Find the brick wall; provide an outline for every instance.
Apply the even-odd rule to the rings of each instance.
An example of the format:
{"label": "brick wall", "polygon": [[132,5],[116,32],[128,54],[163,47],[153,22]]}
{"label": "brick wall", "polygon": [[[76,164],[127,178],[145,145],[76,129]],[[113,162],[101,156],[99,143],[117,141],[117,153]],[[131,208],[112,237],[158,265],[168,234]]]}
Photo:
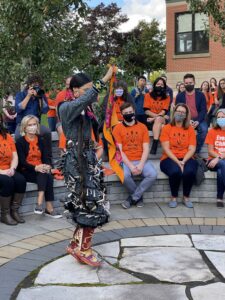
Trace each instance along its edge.
{"label": "brick wall", "polygon": [[175,13],[183,12],[187,11],[187,5],[182,3],[177,3],[167,4],[167,63],[167,68],[168,82],[174,87],[175,80],[174,79],[176,72],[180,75],[178,80],[181,80],[183,73],[190,72],[195,74],[197,79],[197,84],[201,79],[198,75],[199,71],[203,74],[207,75],[207,72],[209,72],[209,76],[204,78],[208,81],[210,77],[214,75],[219,79],[220,73],[224,72],[225,77],[225,47],[222,47],[221,42],[214,42],[211,38],[209,44],[209,54],[182,55],[182,56],[175,55]]}

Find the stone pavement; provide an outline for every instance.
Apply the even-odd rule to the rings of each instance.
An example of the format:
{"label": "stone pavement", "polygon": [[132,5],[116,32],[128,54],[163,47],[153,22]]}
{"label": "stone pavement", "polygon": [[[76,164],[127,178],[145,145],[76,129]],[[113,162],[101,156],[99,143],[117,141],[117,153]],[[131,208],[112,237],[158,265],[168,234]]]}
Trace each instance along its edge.
{"label": "stone pavement", "polygon": [[116,204],[112,206],[111,222],[95,232],[94,243],[97,251],[104,261],[102,267],[96,270],[79,264],[70,256],[59,257],[65,254],[65,247],[72,235],[74,226],[65,219],[52,219],[48,217],[32,215],[26,217],[26,223],[15,226],[8,226],[0,224],[0,300],[15,299],[19,293],[18,299],[36,299],[41,297],[45,299],[89,299],[89,293],[92,300],[103,299],[174,299],[225,299],[225,236],[225,209],[217,209],[215,204],[195,204],[194,209],[188,209],[181,204],[175,209],[169,209],[166,203],[149,203],[143,208],[132,208],[126,211]]}

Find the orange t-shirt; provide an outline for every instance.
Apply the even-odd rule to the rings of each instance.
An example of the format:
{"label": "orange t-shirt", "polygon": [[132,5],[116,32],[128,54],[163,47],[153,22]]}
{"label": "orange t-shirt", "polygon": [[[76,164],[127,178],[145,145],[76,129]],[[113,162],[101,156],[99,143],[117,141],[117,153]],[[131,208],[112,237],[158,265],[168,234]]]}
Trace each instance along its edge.
{"label": "orange t-shirt", "polygon": [[121,97],[118,97],[114,104],[114,108],[118,119],[118,121],[123,121],[123,117],[120,111],[120,109],[121,105],[125,102],[124,101]]}
{"label": "orange t-shirt", "polygon": [[0,169],[2,170],[6,170],[10,168],[11,163],[13,155],[13,152],[16,152],[16,149],[14,141],[11,135],[7,134],[6,137],[6,139],[5,140],[1,134],[0,137]]}
{"label": "orange t-shirt", "polygon": [[144,124],[137,122],[135,125],[131,126],[127,126],[122,123],[117,124],[114,128],[113,131],[113,135],[117,144],[122,144],[122,150],[130,161],[140,160],[142,156],[143,150],[143,143],[149,143],[150,141],[148,130],[146,126]]}
{"label": "orange t-shirt", "polygon": [[[219,128],[217,129],[212,128],[212,129],[209,130],[207,135],[206,138],[205,143],[213,146],[213,150],[219,155],[225,153],[225,131]],[[213,158],[214,157],[209,157],[209,159]]]}
{"label": "orange t-shirt", "polygon": [[64,101],[66,97],[66,90],[63,90],[59,92],[56,97],[56,106],[60,105],[58,104]]}
{"label": "orange t-shirt", "polygon": [[[49,93],[46,93],[47,101],[48,101],[48,105],[51,106],[56,107],[56,99],[50,99],[49,97]],[[47,113],[47,116],[50,117],[56,117],[56,109],[52,109],[50,107]]]}
{"label": "orange t-shirt", "polygon": [[166,112],[169,108],[170,102],[170,98],[169,95],[166,99],[162,100],[158,97],[155,101],[155,99],[151,97],[150,93],[146,93],[144,99],[144,108],[147,109],[156,114],[159,114],[162,110],[166,110]]}
{"label": "orange t-shirt", "polygon": [[[66,138],[64,134],[65,133],[62,133],[59,138],[59,148],[61,149],[65,149],[66,147]],[[101,138],[99,138],[99,142],[98,143],[97,148],[102,147],[103,147],[103,143]],[[93,130],[91,132],[91,137],[92,141],[96,142],[95,141],[95,138]]]}
{"label": "orange t-shirt", "polygon": [[26,140],[29,144],[29,150],[28,155],[26,159],[26,162],[34,166],[36,166],[42,164],[41,158],[41,154],[40,150],[38,146],[38,137],[36,136],[34,140],[29,140],[26,136],[25,138]]}
{"label": "orange t-shirt", "polygon": [[[160,137],[160,143],[168,141],[169,143],[170,149],[173,153],[178,159],[182,159],[186,154],[190,145],[196,146],[196,134],[194,130],[190,125],[188,129],[184,129],[183,127],[171,126],[171,124],[166,124],[162,129]],[[167,159],[166,158],[168,157],[164,151],[161,160]]]}

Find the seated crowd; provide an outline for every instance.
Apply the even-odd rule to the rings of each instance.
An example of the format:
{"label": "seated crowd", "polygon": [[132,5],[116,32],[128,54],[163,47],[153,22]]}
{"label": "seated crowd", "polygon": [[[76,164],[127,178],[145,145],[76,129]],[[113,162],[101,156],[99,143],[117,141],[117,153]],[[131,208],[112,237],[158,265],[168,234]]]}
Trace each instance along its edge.
{"label": "seated crowd", "polygon": [[[183,182],[183,204],[191,209],[193,205],[189,198],[198,167],[197,160],[205,142],[208,146],[209,157],[206,163],[209,170],[217,172],[217,207],[223,207],[223,196],[225,189],[225,79],[220,80],[218,86],[215,78],[202,82],[200,89],[195,89],[195,77],[191,74],[186,74],[181,82],[176,83],[177,93],[173,98],[173,91],[167,85],[167,77],[163,75],[155,80],[153,84],[147,87],[145,76],[139,76],[137,86],[129,94],[127,85],[122,79],[116,82],[113,89],[114,105],[113,109],[118,121],[112,129],[112,135],[120,151],[122,160],[121,164],[124,174],[124,185],[129,193],[129,197],[121,204],[125,209],[130,208],[132,204],[140,207],[144,206],[143,193],[153,185],[157,177],[157,172],[152,162],[148,160],[149,152],[154,156],[157,152],[158,144],[161,143],[163,151],[160,163],[160,170],[168,176],[171,193],[170,207],[174,209],[177,205],[178,191],[182,179]],[[5,105],[0,119],[0,191],[1,221],[6,224],[13,225],[25,222],[18,212],[26,189],[26,182],[36,183],[38,188],[37,204],[34,213],[47,215],[56,218],[62,217],[53,207],[54,196],[53,187],[53,176],[51,131],[57,130],[59,136],[61,152],[66,151],[66,142],[60,120],[57,116],[57,107],[61,101],[70,101],[79,97],[79,93],[70,89],[71,76],[66,79],[66,88],[62,91],[57,90],[54,96],[51,92],[45,93],[42,89],[43,82],[39,77],[33,76],[28,79],[24,90],[17,93],[15,101],[11,101],[12,95],[8,95],[4,100]],[[103,135],[103,139],[96,143],[96,152],[99,159],[103,153],[103,143],[105,152],[107,153],[107,143]],[[41,115],[48,112],[48,127],[40,125]],[[102,106],[103,118],[106,114],[108,95],[104,98]],[[153,131],[153,140],[150,150],[150,139],[148,129]],[[138,184],[134,181],[134,177],[142,175],[142,181]],[[10,134],[15,133],[15,142]],[[91,107],[88,114],[92,115],[93,111]],[[45,210],[43,210],[43,203],[45,199]]]}

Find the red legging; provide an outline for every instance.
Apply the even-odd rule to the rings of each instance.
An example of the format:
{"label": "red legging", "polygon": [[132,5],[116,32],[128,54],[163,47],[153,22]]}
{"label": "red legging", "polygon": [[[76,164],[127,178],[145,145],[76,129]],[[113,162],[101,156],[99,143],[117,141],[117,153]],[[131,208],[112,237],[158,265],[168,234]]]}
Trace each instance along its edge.
{"label": "red legging", "polygon": [[82,251],[86,251],[91,248],[92,237],[94,232],[94,228],[88,227],[81,227],[78,225],[75,230],[74,233],[73,238],[77,245],[79,250]]}

